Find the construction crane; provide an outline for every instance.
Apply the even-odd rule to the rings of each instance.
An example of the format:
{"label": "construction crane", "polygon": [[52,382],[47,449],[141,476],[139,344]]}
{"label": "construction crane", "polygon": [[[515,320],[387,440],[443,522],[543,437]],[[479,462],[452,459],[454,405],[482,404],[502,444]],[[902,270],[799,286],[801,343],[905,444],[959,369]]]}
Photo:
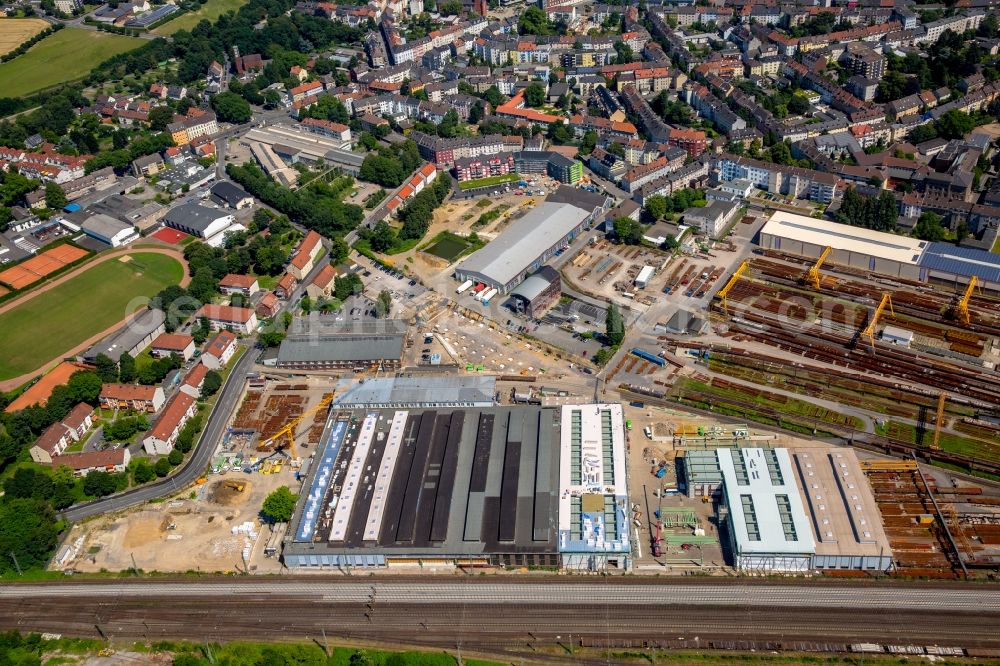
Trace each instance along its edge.
{"label": "construction crane", "polygon": [[978,277],[972,276],[966,289],[961,299],[956,307],[956,311],[957,317],[963,326],[969,326],[971,322],[971,317],[968,306],[972,295],[978,284]]}
{"label": "construction crane", "polygon": [[272,436],[258,444],[258,450],[269,450],[272,445],[277,443],[277,450],[281,450],[287,447],[278,442],[285,440],[290,452],[294,453],[294,436],[297,426],[306,418],[316,413],[329,406],[334,398],[332,393],[325,396],[314,406],[288,422]]}
{"label": "construction crane", "polygon": [[807,276],[807,282],[811,285],[813,289],[818,291],[821,286],[821,280],[820,269],[832,251],[832,247],[826,246],[815,263],[809,270]]}
{"label": "construction crane", "polygon": [[942,391],[939,395],[936,414],[935,429],[933,440],[930,449],[936,451],[940,450],[939,443],[943,424],[946,398],[946,393]]}
{"label": "construction crane", "polygon": [[750,266],[748,260],[744,260],[738,267],[724,287],[717,292],[717,296],[722,302],[723,308],[727,310],[727,296],[743,274],[749,270]]}
{"label": "construction crane", "polygon": [[888,305],[891,314],[895,315],[892,306],[891,297],[889,293],[884,293],[879,304],[876,308],[866,327],[862,332],[862,336],[868,338],[873,351],[874,351],[874,337],[877,324],[885,309]]}

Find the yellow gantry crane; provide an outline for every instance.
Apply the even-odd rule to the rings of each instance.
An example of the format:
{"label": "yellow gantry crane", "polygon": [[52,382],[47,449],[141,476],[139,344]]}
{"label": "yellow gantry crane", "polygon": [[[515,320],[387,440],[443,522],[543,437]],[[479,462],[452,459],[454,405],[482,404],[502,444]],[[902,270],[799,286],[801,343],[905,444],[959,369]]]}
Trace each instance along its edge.
{"label": "yellow gantry crane", "polygon": [[[288,422],[270,438],[259,443],[258,450],[268,450],[272,444],[277,444],[277,449],[280,450],[287,447],[289,450],[289,455],[294,455],[294,436],[297,426],[306,418],[320,411],[330,405],[334,397],[332,393],[325,396],[314,406]],[[282,445],[280,440],[286,440],[286,444]]]}
{"label": "yellow gantry crane", "polygon": [[889,293],[884,293],[879,304],[876,308],[866,327],[862,332],[862,336],[868,338],[871,346],[874,352],[874,337],[877,324],[885,309],[888,305],[891,314],[895,315],[892,306],[891,297]]}
{"label": "yellow gantry crane", "polygon": [[966,289],[961,299],[956,307],[956,312],[958,320],[965,326],[969,326],[971,322],[971,316],[968,308],[972,295],[978,284],[978,277],[972,276]]}
{"label": "yellow gantry crane", "polygon": [[821,280],[820,269],[832,251],[832,247],[826,246],[815,263],[809,270],[807,276],[807,282],[811,285],[813,289],[818,291],[821,286]]}
{"label": "yellow gantry crane", "polygon": [[946,398],[946,393],[942,391],[939,395],[936,414],[935,430],[932,444],[931,444],[930,448],[935,451],[940,450],[939,444],[944,418],[944,413]]}
{"label": "yellow gantry crane", "polygon": [[724,309],[728,310],[727,303],[727,298],[728,294],[738,281],[743,274],[749,270],[750,266],[748,260],[744,260],[739,266],[725,285],[716,294],[721,301]]}

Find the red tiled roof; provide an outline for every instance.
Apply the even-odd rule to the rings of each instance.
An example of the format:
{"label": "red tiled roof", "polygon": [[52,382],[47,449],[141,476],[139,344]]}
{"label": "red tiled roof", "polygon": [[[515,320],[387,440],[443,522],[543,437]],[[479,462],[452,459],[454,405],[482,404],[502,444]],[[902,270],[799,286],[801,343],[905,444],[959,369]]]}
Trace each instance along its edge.
{"label": "red tiled roof", "polygon": [[94,451],[63,455],[53,457],[52,467],[68,466],[75,471],[94,468],[111,468],[124,465],[127,448],[123,447],[118,449],[109,448],[101,451]]}
{"label": "red tiled roof", "polygon": [[167,441],[179,425],[189,407],[194,404],[195,398],[183,392],[176,392],[150,431],[149,436],[153,436],[162,441]]}
{"label": "red tiled roof", "polygon": [[250,290],[257,281],[255,277],[247,275],[232,274],[228,274],[220,280],[219,285],[221,287],[226,287]]}
{"label": "red tiled roof", "polygon": [[195,340],[192,336],[181,334],[174,334],[162,333],[152,343],[151,348],[156,349],[160,349],[180,352],[187,348]]}
{"label": "red tiled roof", "polygon": [[210,304],[205,304],[200,308],[196,314],[196,318],[207,317],[209,320],[242,324],[246,324],[254,314],[251,309],[231,306]]}
{"label": "red tiled roof", "polygon": [[184,378],[182,384],[187,386],[191,386],[196,388],[200,387],[209,369],[208,367],[201,363],[194,365]]}
{"label": "red tiled roof", "polygon": [[137,400],[152,401],[155,396],[156,386],[151,386],[128,384],[112,383],[110,384],[104,384],[100,394],[102,398],[117,400]]}
{"label": "red tiled roof", "polygon": [[203,350],[203,355],[211,355],[220,359],[225,349],[235,342],[236,335],[229,331],[221,331],[207,342]]}

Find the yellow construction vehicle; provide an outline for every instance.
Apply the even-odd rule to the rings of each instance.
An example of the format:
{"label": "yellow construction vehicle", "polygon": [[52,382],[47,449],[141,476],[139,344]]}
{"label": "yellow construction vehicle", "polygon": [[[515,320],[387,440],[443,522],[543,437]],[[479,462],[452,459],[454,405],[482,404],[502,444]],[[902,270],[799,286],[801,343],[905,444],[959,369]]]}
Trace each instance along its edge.
{"label": "yellow construction vehicle", "polygon": [[279,430],[274,435],[258,444],[258,450],[270,450],[273,446],[278,450],[283,450],[287,448],[289,455],[294,455],[294,448],[295,442],[294,437],[297,426],[305,419],[324,409],[330,405],[333,399],[332,393],[325,396],[314,406],[288,422]]}
{"label": "yellow construction vehicle", "polygon": [[728,310],[727,296],[743,274],[749,270],[750,265],[748,260],[744,260],[735,271],[732,276],[723,288],[718,291],[716,296],[721,300],[723,309]]}
{"label": "yellow construction vehicle", "polygon": [[881,317],[886,306],[888,306],[891,314],[895,315],[892,306],[891,297],[889,293],[884,293],[882,298],[865,329],[861,333],[862,337],[867,337],[874,352],[874,336],[878,322]]}
{"label": "yellow construction vehicle", "polygon": [[823,251],[815,263],[809,270],[807,274],[807,281],[814,290],[819,290],[821,287],[821,280],[820,269],[832,251],[832,247],[828,246]]}
{"label": "yellow construction vehicle", "polygon": [[972,276],[966,289],[962,297],[956,307],[956,314],[959,321],[965,326],[969,326],[971,322],[971,317],[968,306],[972,295],[978,284],[978,277]]}
{"label": "yellow construction vehicle", "polygon": [[237,492],[243,492],[246,485],[244,481],[229,480],[224,483],[224,487],[233,490]]}

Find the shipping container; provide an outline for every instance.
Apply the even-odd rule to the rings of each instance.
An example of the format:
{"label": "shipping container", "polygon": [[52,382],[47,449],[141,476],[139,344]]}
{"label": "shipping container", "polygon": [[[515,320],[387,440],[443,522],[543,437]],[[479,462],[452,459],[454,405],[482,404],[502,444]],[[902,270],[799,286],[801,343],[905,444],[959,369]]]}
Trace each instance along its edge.
{"label": "shipping container", "polygon": [[665,366],[665,360],[656,355],[639,348],[633,348],[630,352],[634,355],[661,367]]}

